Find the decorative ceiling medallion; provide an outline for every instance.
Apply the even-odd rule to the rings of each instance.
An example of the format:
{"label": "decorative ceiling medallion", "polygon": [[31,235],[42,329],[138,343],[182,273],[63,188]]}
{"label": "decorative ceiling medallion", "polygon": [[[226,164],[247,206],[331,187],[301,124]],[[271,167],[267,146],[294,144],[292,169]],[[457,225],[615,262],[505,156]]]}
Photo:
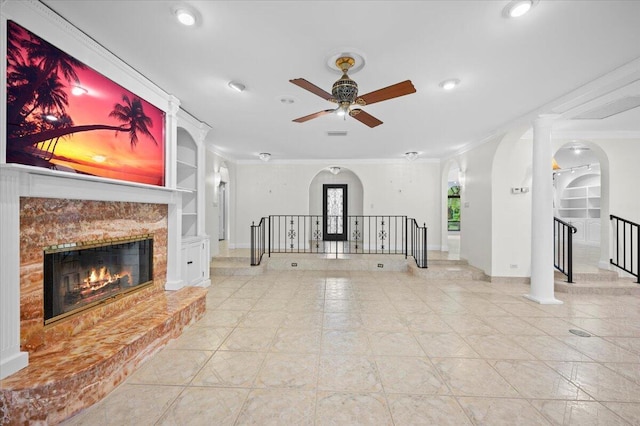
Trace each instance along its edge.
{"label": "decorative ceiling medallion", "polygon": [[350,76],[364,68],[366,61],[362,53],[359,53],[353,49],[346,49],[334,54],[333,54],[328,57],[326,62],[327,66],[330,70],[338,72],[342,74],[343,70],[337,61],[342,58],[350,58],[352,61],[351,66],[348,68]]}

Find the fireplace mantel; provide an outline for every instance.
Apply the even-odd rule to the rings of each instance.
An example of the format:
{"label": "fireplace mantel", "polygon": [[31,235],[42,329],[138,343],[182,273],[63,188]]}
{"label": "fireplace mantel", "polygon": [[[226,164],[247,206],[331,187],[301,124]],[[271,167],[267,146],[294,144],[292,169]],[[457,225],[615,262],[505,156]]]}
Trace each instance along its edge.
{"label": "fireplace mantel", "polygon": [[0,192],[2,196],[0,203],[0,331],[0,379],[8,376],[28,365],[28,353],[20,351],[20,198],[25,197],[83,200],[164,204],[168,206],[167,230],[167,272],[165,290],[177,290],[185,285],[180,276],[182,191],[178,189],[100,178],[78,174],[11,164],[0,164]]}

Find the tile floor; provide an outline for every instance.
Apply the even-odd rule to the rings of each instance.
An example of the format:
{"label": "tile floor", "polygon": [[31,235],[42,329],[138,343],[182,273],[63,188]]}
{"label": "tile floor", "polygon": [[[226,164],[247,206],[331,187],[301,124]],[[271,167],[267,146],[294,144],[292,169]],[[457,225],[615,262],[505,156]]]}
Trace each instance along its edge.
{"label": "tile floor", "polygon": [[[65,422],[69,425],[313,425],[607,425],[640,424],[640,296],[559,295],[564,305],[538,305],[523,298],[527,285],[465,281],[426,281],[407,273],[387,272],[276,271],[253,277],[214,277],[207,297],[207,315],[151,359],[105,399]],[[593,337],[579,337],[568,332],[570,328],[590,332]]]}

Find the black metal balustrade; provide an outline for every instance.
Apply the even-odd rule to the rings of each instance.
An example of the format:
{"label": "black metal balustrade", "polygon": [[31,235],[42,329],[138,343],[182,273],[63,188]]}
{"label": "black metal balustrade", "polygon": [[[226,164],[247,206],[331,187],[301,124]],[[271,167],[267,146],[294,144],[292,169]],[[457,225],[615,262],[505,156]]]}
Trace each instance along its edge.
{"label": "black metal balustrade", "polygon": [[265,252],[265,248],[266,222],[264,216],[260,221],[258,225],[252,223],[251,228],[251,266],[255,266],[259,265]]}
{"label": "black metal balustrade", "polygon": [[[296,253],[335,254],[336,258],[341,254],[395,254],[415,257],[417,265],[422,268],[427,268],[427,238],[426,227],[418,227],[415,219],[409,219],[405,216],[390,215],[378,216],[347,216],[346,220],[341,216],[328,216],[325,224],[323,215],[273,215],[261,218],[260,225],[251,225],[251,265],[259,265],[265,250],[270,255],[274,253]],[[265,222],[268,229],[265,237]]]}
{"label": "black metal balustrade", "polygon": [[638,283],[640,283],[639,265],[640,263],[640,249],[639,245],[640,237],[640,225],[630,221],[614,215],[609,215],[612,222],[613,234],[613,253],[614,257],[610,259],[610,263],[615,266],[636,277]]}
{"label": "black metal balustrade", "polygon": [[408,223],[407,256],[413,256],[418,267],[423,268],[427,268],[427,228],[425,223],[423,227],[420,227],[415,219],[409,217]]}
{"label": "black metal balustrade", "polygon": [[567,283],[573,283],[573,234],[575,234],[577,230],[574,226],[557,218],[554,217],[554,267],[567,276]]}

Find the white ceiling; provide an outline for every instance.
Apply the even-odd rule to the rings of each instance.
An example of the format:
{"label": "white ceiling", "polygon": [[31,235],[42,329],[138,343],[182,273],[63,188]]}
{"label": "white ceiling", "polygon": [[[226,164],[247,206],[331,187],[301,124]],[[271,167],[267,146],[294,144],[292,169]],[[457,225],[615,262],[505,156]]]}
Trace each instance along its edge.
{"label": "white ceiling", "polygon": [[[178,1],[110,1],[44,0],[47,5],[170,94],[178,96],[184,109],[213,128],[206,141],[222,154],[233,160],[255,160],[259,152],[271,152],[274,159],[288,160],[353,159],[400,159],[405,151],[418,151],[423,158],[443,158],[488,136],[492,132],[640,56],[640,1],[541,0],[530,13],[519,19],[504,19],[501,12],[508,1],[185,1],[200,13],[197,27],[180,26],[170,12]],[[363,107],[385,124],[372,129],[353,119],[329,115],[304,123],[292,123],[292,119],[330,108],[334,105],[288,82],[292,78],[304,78],[328,91],[340,75],[327,66],[327,58],[344,51],[354,51],[366,58],[366,67],[352,75],[363,94],[410,78],[418,93]],[[610,122],[587,120],[565,126],[573,130],[587,129],[640,131],[639,107],[625,117],[617,116]],[[448,78],[460,78],[461,84],[455,91],[445,92],[437,84]],[[226,85],[231,79],[244,83],[247,89],[239,94]],[[347,137],[328,137],[326,131],[348,130]],[[282,97],[292,97],[296,102],[288,105],[279,102]]]}

